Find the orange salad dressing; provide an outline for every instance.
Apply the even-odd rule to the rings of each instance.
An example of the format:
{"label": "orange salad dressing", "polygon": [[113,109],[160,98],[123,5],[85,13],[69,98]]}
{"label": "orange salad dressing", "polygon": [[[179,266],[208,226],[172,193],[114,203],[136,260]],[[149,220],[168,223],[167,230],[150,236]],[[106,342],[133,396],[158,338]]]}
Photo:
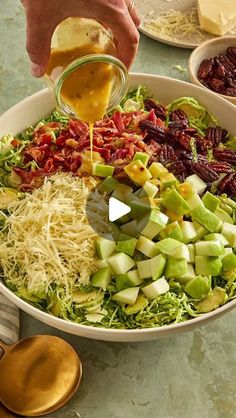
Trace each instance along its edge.
{"label": "orange salad dressing", "polygon": [[[96,121],[102,119],[106,112],[109,102],[114,74],[114,70],[111,64],[103,62],[93,62],[81,66],[69,74],[64,81],[61,90],[61,95],[64,102],[72,109],[79,119],[88,123],[90,135],[90,160],[93,161],[93,126]],[[62,68],[64,68],[73,61],[86,55],[102,53],[109,53],[109,51],[103,51],[99,48],[93,45],[88,44],[81,47],[77,47],[69,50],[52,50],[46,73],[52,77],[53,72],[57,73]]]}

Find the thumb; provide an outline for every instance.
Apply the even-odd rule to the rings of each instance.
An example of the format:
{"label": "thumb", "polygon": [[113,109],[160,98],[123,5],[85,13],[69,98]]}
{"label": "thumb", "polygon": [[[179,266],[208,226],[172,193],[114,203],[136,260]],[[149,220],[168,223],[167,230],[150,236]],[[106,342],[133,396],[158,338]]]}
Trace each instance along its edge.
{"label": "thumb", "polygon": [[33,76],[38,77],[42,77],[45,73],[49,58],[50,54],[51,39],[54,31],[57,25],[57,23],[48,25],[49,22],[46,24],[43,22],[32,20],[27,16],[27,34],[26,47],[29,57],[31,61],[31,71]]}

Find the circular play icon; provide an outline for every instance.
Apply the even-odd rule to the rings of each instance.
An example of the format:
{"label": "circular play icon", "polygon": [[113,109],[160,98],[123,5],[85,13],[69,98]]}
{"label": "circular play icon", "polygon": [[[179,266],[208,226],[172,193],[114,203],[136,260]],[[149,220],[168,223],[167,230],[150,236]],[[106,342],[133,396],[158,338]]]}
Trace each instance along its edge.
{"label": "circular play icon", "polygon": [[136,189],[126,184],[122,184],[111,177],[104,180],[95,188],[91,191],[88,197],[86,207],[86,213],[87,219],[90,225],[97,234],[111,240],[118,241],[122,235],[122,240],[130,239],[131,237],[136,238],[143,234],[153,239],[158,233],[160,226],[164,225],[167,221],[167,217],[157,209],[157,205],[153,198],[149,197],[144,188],[140,188]]}

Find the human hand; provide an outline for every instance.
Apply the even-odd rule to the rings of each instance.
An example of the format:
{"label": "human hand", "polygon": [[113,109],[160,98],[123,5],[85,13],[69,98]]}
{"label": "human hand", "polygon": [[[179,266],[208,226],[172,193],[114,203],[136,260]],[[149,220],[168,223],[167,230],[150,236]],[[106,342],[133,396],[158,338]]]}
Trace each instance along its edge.
{"label": "human hand", "polygon": [[129,9],[130,0],[36,0],[21,0],[25,10],[27,22],[27,42],[26,47],[32,64],[31,68],[32,74],[36,77],[41,77],[44,75],[50,54],[50,48],[52,35],[57,25],[68,17],[79,17],[95,19],[105,26],[111,28],[117,46],[118,56],[129,69],[137,51],[139,39],[139,34],[137,28],[140,22],[134,7]]}

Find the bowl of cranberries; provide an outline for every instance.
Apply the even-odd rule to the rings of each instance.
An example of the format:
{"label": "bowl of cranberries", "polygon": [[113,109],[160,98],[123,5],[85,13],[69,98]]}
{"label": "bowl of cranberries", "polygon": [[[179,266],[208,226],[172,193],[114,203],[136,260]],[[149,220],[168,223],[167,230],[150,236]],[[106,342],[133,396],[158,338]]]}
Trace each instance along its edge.
{"label": "bowl of cranberries", "polygon": [[189,59],[189,73],[191,82],[201,87],[209,89],[232,103],[236,105],[236,36],[228,36],[224,37],[219,37],[203,43],[192,52]]}

